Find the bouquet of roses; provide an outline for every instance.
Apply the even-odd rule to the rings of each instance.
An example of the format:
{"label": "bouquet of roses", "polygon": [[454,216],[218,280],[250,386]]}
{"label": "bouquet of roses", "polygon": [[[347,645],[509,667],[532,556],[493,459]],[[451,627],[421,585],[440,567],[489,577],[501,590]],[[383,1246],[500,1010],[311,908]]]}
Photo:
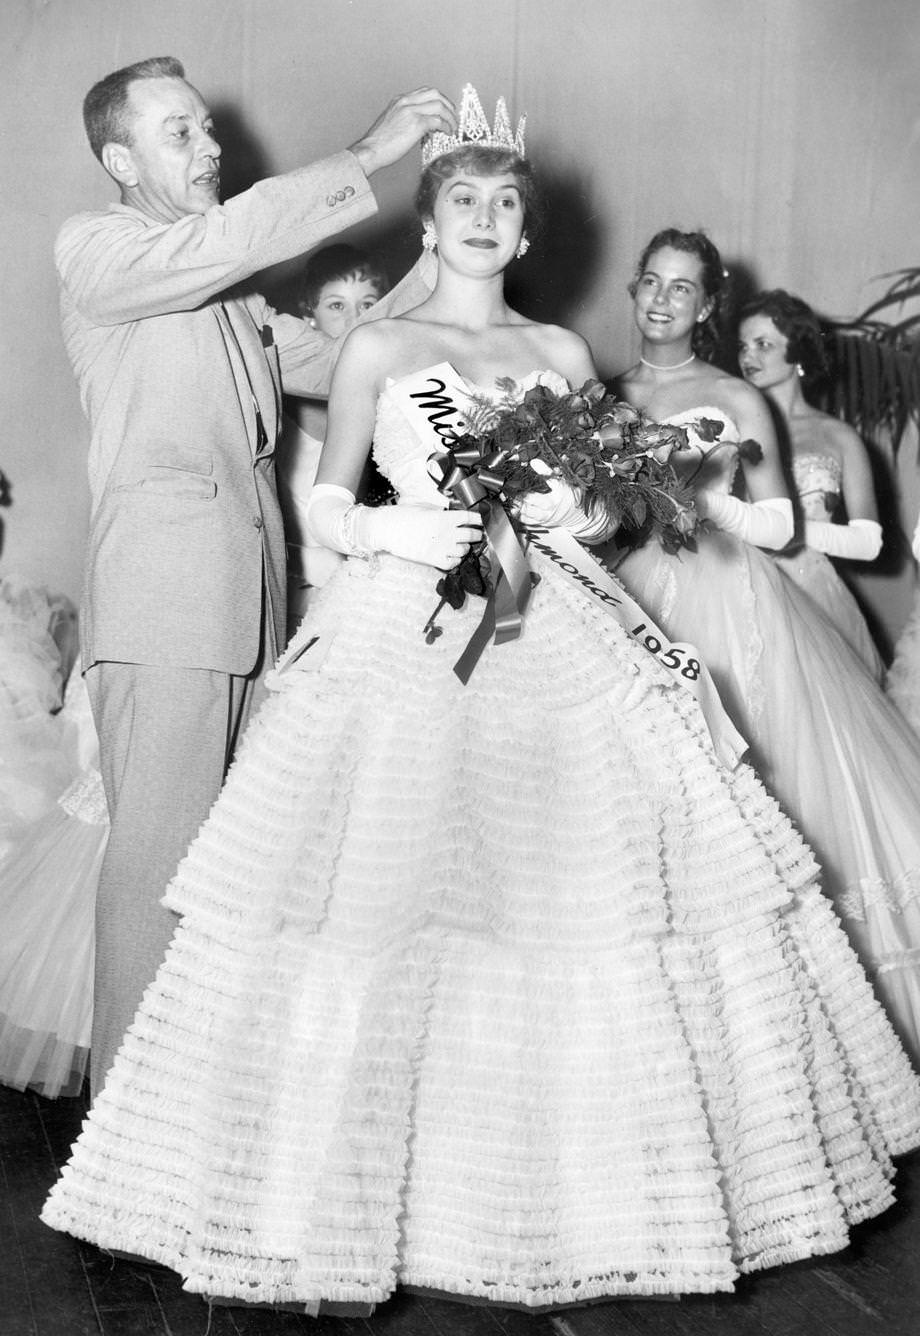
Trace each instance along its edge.
{"label": "bouquet of roses", "polygon": [[[606,530],[619,546],[636,546],[655,538],[669,552],[695,547],[694,535],[698,522],[690,487],[681,479],[671,458],[688,445],[685,428],[654,422],[641,411],[609,394],[599,381],[589,381],[578,390],[560,394],[538,383],[520,399],[514,399],[515,381],[497,382],[506,395],[504,401],[474,396],[465,414],[466,429],[439,458],[444,476],[441,488],[462,506],[492,506],[499,500],[515,528],[524,529],[517,515],[527,494],[549,492],[554,481],[567,485],[579,505],[602,509],[611,520]],[[429,641],[440,633],[434,621],[444,604],[459,609],[468,594],[487,595],[491,587],[491,565],[485,538],[436,584],[441,602],[424,629]]]}

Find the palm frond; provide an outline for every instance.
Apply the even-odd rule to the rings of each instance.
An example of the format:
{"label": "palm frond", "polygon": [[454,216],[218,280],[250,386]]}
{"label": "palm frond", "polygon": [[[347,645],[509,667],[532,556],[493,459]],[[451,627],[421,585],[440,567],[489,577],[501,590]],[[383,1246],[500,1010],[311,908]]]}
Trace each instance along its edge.
{"label": "palm frond", "polygon": [[896,453],[910,421],[920,422],[920,312],[892,320],[880,320],[879,316],[920,298],[920,267],[906,267],[880,277],[893,280],[883,294],[852,320],[834,319],[823,322],[833,364],[831,382],[825,400],[827,408],[852,424],[864,437],[877,442],[885,436]]}

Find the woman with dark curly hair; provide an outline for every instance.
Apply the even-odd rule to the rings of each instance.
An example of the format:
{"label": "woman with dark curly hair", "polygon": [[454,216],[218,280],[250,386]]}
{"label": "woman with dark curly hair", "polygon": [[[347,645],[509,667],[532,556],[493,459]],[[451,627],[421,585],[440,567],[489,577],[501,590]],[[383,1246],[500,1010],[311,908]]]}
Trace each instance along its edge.
{"label": "woman with dark curly hair", "polygon": [[[808,403],[803,388],[819,381],[828,369],[819,318],[805,301],[781,289],[758,293],[741,311],[738,342],[740,370],[746,381],[765,394],[775,410],[802,513],[801,546],[776,558],[787,575],[811,596],[880,681],[884,670],[877,648],[856,601],[830,561],[830,557],[870,562],[878,556],[882,540],[870,463],[864,443],[852,426]],[[841,522],[836,518],[842,510],[846,518]]]}
{"label": "woman with dark curly hair", "polygon": [[704,233],[670,230],[658,233],[642,253],[631,289],[641,342],[640,359],[618,381],[626,398],[654,419],[684,425],[691,443],[677,458],[706,520],[694,551],[672,555],[651,542],[619,559],[617,570],[627,589],[672,640],[694,644],[704,661],[761,777],[816,851],[824,873],[823,884],[915,1060],[920,1063],[920,788],[920,748],[864,663],[810,597],[782,572],[773,558],[793,537],[793,515],[769,407],[757,389],[705,360],[715,345],[715,322],[728,280],[718,250]]}

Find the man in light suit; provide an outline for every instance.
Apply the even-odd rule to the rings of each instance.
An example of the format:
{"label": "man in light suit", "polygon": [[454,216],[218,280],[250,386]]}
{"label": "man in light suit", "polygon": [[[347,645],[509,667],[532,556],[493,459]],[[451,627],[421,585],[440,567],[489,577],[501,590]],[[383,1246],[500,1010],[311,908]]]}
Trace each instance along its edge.
{"label": "man in light suit", "polygon": [[[282,393],[326,394],[338,346],[298,319],[277,313],[259,296],[237,285],[268,266],[300,254],[377,210],[368,176],[401,158],[427,131],[455,129],[453,104],[431,87],[398,97],[351,148],[305,168],[266,180],[221,206],[219,199],[220,150],[206,104],[173,58],[157,58],[116,71],[91,89],[83,105],[90,146],[120,189],[121,201],[100,212],[78,214],[63,225],[55,247],[64,337],[91,428],[89,466],[92,506],[81,628],[82,661],[96,719],[111,830],[97,898],[97,957],[91,1083],[97,1093],[143,992],[157,970],[174,927],[174,916],[159,902],[178,863],[216,798],[264,670],[270,665],[285,633],[285,544],[275,485],[273,454]],[[382,315],[411,307],[427,296],[427,285],[414,271],[374,312]]]}

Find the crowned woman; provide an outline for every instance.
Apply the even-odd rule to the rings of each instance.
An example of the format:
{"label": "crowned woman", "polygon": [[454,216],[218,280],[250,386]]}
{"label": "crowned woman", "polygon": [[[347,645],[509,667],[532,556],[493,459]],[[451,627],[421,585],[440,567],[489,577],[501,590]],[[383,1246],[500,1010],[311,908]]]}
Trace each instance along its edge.
{"label": "crowned woman", "polygon": [[[430,299],[407,315],[354,330],[336,366],[326,443],[309,514],[314,537],[347,556],[281,659],[220,798],[166,893],[180,926],[42,1216],[54,1228],[174,1267],[189,1290],[234,1301],[319,1307],[383,1302],[399,1285],[535,1308],[605,1296],[729,1290],[739,1273],[845,1247],[849,1227],[891,1203],[891,1156],[920,1143],[920,1086],[818,888],[812,856],[748,768],[722,760],[696,695],[633,638],[587,584],[527,537],[531,527],[600,542],[618,522],[603,504],[554,478],[510,515],[496,502],[484,522],[510,549],[488,538],[490,593],[430,620],[441,574],[483,543],[483,509],[451,502],[433,465],[485,403],[511,407],[537,384],[561,398],[595,374],[586,344],[572,332],[528,321],[504,302],[503,273],[524,254],[536,216],[533,174],[502,102],[491,127],[468,87],[456,135],[427,141],[418,201],[426,246],[437,250],[438,280]],[[398,505],[371,510],[354,503],[368,449],[398,494]],[[513,585],[517,627],[491,637],[502,580]]]}

